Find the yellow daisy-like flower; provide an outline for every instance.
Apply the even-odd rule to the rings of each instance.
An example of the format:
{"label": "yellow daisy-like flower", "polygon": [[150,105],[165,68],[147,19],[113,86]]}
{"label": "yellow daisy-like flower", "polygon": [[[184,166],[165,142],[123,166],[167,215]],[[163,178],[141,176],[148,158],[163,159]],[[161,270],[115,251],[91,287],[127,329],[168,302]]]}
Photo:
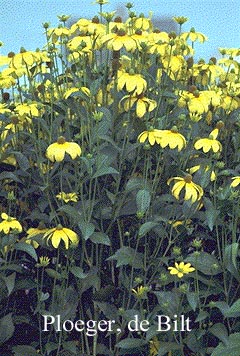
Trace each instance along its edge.
{"label": "yellow daisy-like flower", "polygon": [[39,257],[39,263],[36,264],[36,267],[46,267],[48,266],[50,262],[50,258],[46,256],[43,256]]}
{"label": "yellow daisy-like flower", "polygon": [[42,222],[40,222],[37,228],[29,228],[27,231],[27,236],[28,237],[24,238],[24,242],[30,244],[35,248],[37,248],[39,247],[39,243],[33,239],[37,236],[42,235],[46,232],[48,231],[48,230]]}
{"label": "yellow daisy-like flower", "polygon": [[67,228],[61,227],[63,226],[59,224],[57,227],[50,229],[43,235],[44,236],[42,237],[47,239],[47,243],[50,239],[54,248],[58,248],[59,245],[62,239],[63,243],[64,242],[66,250],[67,249],[69,248],[69,241],[70,241],[72,245],[76,246],[78,244],[79,240],[79,238],[77,234],[73,231]]}
{"label": "yellow daisy-like flower", "polygon": [[135,74],[133,70],[130,70],[129,73],[121,71],[118,71],[117,86],[117,90],[119,91],[123,89],[125,85],[125,87],[128,92],[134,92],[134,94],[140,95],[141,93],[145,91],[147,87],[147,83],[145,79],[139,74]]}
{"label": "yellow daisy-like flower", "polygon": [[197,32],[196,32],[194,28],[191,28],[190,32],[186,32],[181,34],[180,36],[185,40],[189,39],[193,42],[198,41],[201,43],[205,42],[207,40],[207,36],[204,35],[204,34]]}
{"label": "yellow daisy-like flower", "polygon": [[193,203],[200,200],[201,199],[203,195],[203,188],[192,181],[192,176],[189,174],[184,177],[184,178],[180,177],[176,177],[170,178],[167,182],[168,186],[172,181],[176,181],[171,190],[172,193],[174,197],[178,200],[180,199],[180,194],[183,189],[185,189],[185,191],[184,200],[188,201],[189,200]]}
{"label": "yellow daisy-like flower", "polygon": [[6,89],[4,88],[8,89],[15,84],[16,80],[10,75],[9,75],[6,73],[6,69],[5,71],[3,70],[0,74],[0,89]]}
{"label": "yellow daisy-like flower", "polygon": [[18,232],[22,232],[22,227],[18,220],[16,220],[16,218],[10,216],[5,213],[3,213],[2,212],[1,217],[3,220],[4,221],[0,222],[0,232],[2,231],[6,234],[13,231],[14,230]]}
{"label": "yellow daisy-like flower", "polygon": [[209,138],[205,138],[197,140],[194,145],[194,148],[198,150],[203,149],[203,152],[206,153],[210,151],[212,149],[214,153],[219,152],[222,150],[222,146],[221,144],[216,138],[218,134],[218,129],[215,129],[210,133]]}
{"label": "yellow daisy-like flower", "polygon": [[62,137],[62,136],[58,138],[58,141],[50,145],[47,149],[46,153],[46,157],[53,162],[55,161],[59,162],[63,161],[64,157],[65,157],[65,153],[67,153],[72,157],[70,158],[75,159],[76,157],[81,155],[81,150],[80,146],[76,143],[72,142],[67,142],[64,137]]}
{"label": "yellow daisy-like flower", "polygon": [[[201,167],[201,165],[197,165],[195,166],[194,166],[188,169],[187,171],[191,174],[192,174],[198,171]],[[210,179],[211,181],[215,181],[216,179],[216,174],[214,170],[211,171]],[[204,169],[205,172],[208,172],[210,168],[209,166],[206,166]]]}
{"label": "yellow daisy-like flower", "polygon": [[188,263],[184,264],[184,262],[180,262],[180,263],[175,262],[175,267],[168,267],[168,270],[170,270],[170,274],[173,275],[177,275],[178,278],[182,278],[184,275],[192,272],[195,271],[195,268],[190,265],[192,264]]}
{"label": "yellow daisy-like flower", "polygon": [[151,146],[155,144],[155,143],[159,143],[159,142],[161,135],[162,130],[155,129],[151,129],[153,130],[143,131],[138,137],[138,139],[140,143],[144,143],[148,138],[149,143]]}
{"label": "yellow daisy-like flower", "polygon": [[104,45],[106,42],[106,45],[109,50],[118,51],[124,48],[128,51],[135,51],[137,47],[137,44],[135,40],[130,37],[132,36],[127,35],[125,31],[122,28],[115,33],[112,33],[105,35],[101,38],[101,41]]}
{"label": "yellow daisy-like flower", "polygon": [[0,114],[12,113],[11,112],[11,111],[12,110],[8,109],[7,104],[4,104],[0,103]]}
{"label": "yellow daisy-like flower", "polygon": [[66,203],[71,202],[69,201],[76,202],[78,201],[78,197],[76,193],[75,192],[69,193],[61,192],[55,196],[58,198],[56,199],[64,201]]}
{"label": "yellow daisy-like flower", "polygon": [[240,176],[236,176],[231,178],[232,180],[232,182],[230,186],[233,187],[235,187],[239,185],[240,183]]}
{"label": "yellow daisy-like flower", "polygon": [[148,290],[149,292],[149,287],[147,286],[139,286],[135,289],[132,289],[132,291],[135,295],[137,298],[142,299],[146,298],[147,294]]}
{"label": "yellow daisy-like flower", "polygon": [[66,28],[67,27],[63,27],[59,26],[61,27],[50,29],[48,30],[48,34],[54,44],[56,44],[61,37],[64,38],[68,37],[70,34],[70,29]]}
{"label": "yellow daisy-like flower", "polygon": [[196,113],[200,115],[209,111],[209,106],[212,101],[212,99],[213,95],[209,94],[208,91],[199,91],[193,86],[189,89],[192,91],[183,91],[180,93],[180,97],[178,101],[178,105],[181,107],[185,107],[187,106],[190,113]]}
{"label": "yellow daisy-like flower", "polygon": [[172,128],[171,130],[161,130],[161,134],[159,131],[159,135],[158,142],[162,148],[169,146],[170,149],[174,149],[177,148],[178,150],[179,151],[186,147],[186,140],[184,136],[178,132],[176,128]]}
{"label": "yellow daisy-like flower", "polygon": [[149,344],[150,344],[149,350],[150,354],[150,356],[157,356],[160,348],[160,342],[156,336],[151,340],[150,340]]}
{"label": "yellow daisy-like flower", "polygon": [[146,18],[142,16],[141,16],[138,18],[134,19],[134,25],[133,25],[135,29],[139,29],[145,31],[146,31],[152,28],[152,23],[150,18]]}
{"label": "yellow daisy-like flower", "polygon": [[145,114],[146,112],[150,112],[154,110],[155,109],[157,105],[156,101],[148,98],[143,95],[145,94],[141,94],[139,95],[133,96],[127,95],[122,98],[120,102],[120,105],[123,101],[124,102],[123,106],[125,111],[127,112],[132,108],[135,103],[136,105],[136,113],[137,117],[142,118]]}
{"label": "yellow daisy-like flower", "polygon": [[173,20],[180,25],[182,25],[189,20],[187,19],[189,18],[182,16],[175,16],[174,15]]}

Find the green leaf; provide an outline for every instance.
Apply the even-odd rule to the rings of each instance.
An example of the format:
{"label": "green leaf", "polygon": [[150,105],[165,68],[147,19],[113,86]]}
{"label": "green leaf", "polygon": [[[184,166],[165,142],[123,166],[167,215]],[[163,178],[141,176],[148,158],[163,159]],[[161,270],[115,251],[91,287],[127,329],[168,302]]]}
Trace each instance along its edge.
{"label": "green leaf", "polygon": [[221,312],[225,317],[226,311],[227,313],[230,308],[226,302],[215,302],[215,304],[214,304]]}
{"label": "green leaf", "polygon": [[209,199],[205,198],[204,201],[204,205],[206,208],[205,214],[206,216],[206,221],[207,225],[211,231],[212,231],[215,224],[218,216],[220,212],[220,211],[215,208],[213,204]]}
{"label": "green leaf", "polygon": [[141,189],[143,190],[139,190],[136,197],[137,209],[140,212],[145,213],[149,207],[150,205],[151,200],[151,196],[149,191],[145,189]]}
{"label": "green leaf", "polygon": [[238,332],[239,333],[231,334],[229,337],[228,342],[226,346],[222,343],[219,344],[216,348],[211,355],[212,356],[240,356],[240,333]]}
{"label": "green leaf", "polygon": [[99,168],[93,176],[93,178],[96,178],[104,175],[113,174],[119,174],[119,172],[115,169],[116,168],[103,166]]}
{"label": "green leaf", "polygon": [[118,318],[118,316],[119,312],[117,307],[113,304],[105,302],[95,301],[94,302],[99,308],[103,313],[105,317],[106,318],[110,320],[115,320],[115,322]]}
{"label": "green leaf", "polygon": [[21,180],[14,174],[12,172],[8,172],[4,171],[5,172],[0,173],[0,180],[5,180],[9,179],[14,181],[17,182],[21,183]]}
{"label": "green leaf", "polygon": [[6,277],[4,275],[2,278],[4,281],[6,285],[8,291],[8,295],[10,295],[14,288],[15,284],[16,272],[13,272],[12,274]]}
{"label": "green leaf", "polygon": [[141,237],[145,236],[146,234],[154,228],[158,226],[159,224],[155,222],[147,222],[143,224],[142,224],[139,229],[138,236]]}
{"label": "green leaf", "polygon": [[61,274],[55,270],[51,268],[46,268],[45,270],[46,272],[49,276],[50,277],[55,279],[62,280],[63,278]]}
{"label": "green leaf", "polygon": [[15,245],[15,249],[21,251],[25,252],[31,256],[36,262],[38,259],[36,252],[33,246],[29,244],[22,242],[20,242]]}
{"label": "green leaf", "polygon": [[139,177],[133,177],[135,178],[130,178],[126,185],[126,191],[129,192],[133,190],[142,189],[144,187],[144,183],[145,183],[143,178]]}
{"label": "green leaf", "polygon": [[86,240],[93,234],[95,230],[95,226],[94,224],[90,222],[86,222],[85,220],[81,219],[78,225],[82,233],[84,239]]}
{"label": "green leaf", "polygon": [[13,336],[14,332],[14,326],[12,318],[12,313],[9,313],[0,319],[0,331],[1,329],[0,336],[0,345],[7,341],[8,340]]}
{"label": "green leaf", "polygon": [[224,316],[227,317],[239,317],[240,315],[240,299],[238,299],[229,309],[225,311]]}
{"label": "green leaf", "polygon": [[226,246],[224,252],[224,264],[227,270],[240,282],[240,276],[238,270],[237,264],[237,260],[239,248],[239,244],[238,243],[234,243],[230,245],[228,245]]}
{"label": "green leaf", "polygon": [[86,278],[87,275],[88,274],[84,273],[82,268],[77,266],[72,266],[70,270],[72,274],[76,277],[80,279],[82,279]]}
{"label": "green leaf", "polygon": [[72,221],[78,222],[80,217],[79,212],[80,211],[72,206],[68,205],[62,205],[64,206],[59,207],[58,211],[61,212],[65,212],[68,216],[70,218],[74,220]]}
{"label": "green leaf", "polygon": [[197,311],[196,310],[198,303],[198,294],[194,292],[188,292],[187,294],[187,298],[188,302],[191,307],[193,311]]}
{"label": "green leaf", "polygon": [[92,96],[96,95],[100,87],[102,82],[102,78],[101,77],[91,82],[90,87],[90,91]]}
{"label": "green leaf", "polygon": [[221,270],[218,261],[216,257],[205,252],[201,251],[197,257],[194,253],[190,255],[186,258],[186,262],[190,262],[193,266],[195,268],[203,273],[207,275],[215,275],[221,272]]}
{"label": "green leaf", "polygon": [[206,319],[208,316],[209,318],[209,313],[203,310],[201,310],[198,315],[196,319],[195,320],[196,323]]}
{"label": "green leaf", "polygon": [[147,343],[147,341],[142,339],[132,338],[126,338],[117,343],[116,346],[120,348],[127,349],[141,348],[143,346]]}
{"label": "green leaf", "polygon": [[63,342],[63,349],[67,351],[72,352],[70,353],[76,355],[78,354],[77,352],[76,343],[78,342],[74,341],[67,341]]}
{"label": "green leaf", "polygon": [[95,232],[90,236],[90,240],[95,243],[98,244],[102,244],[108,246],[112,245],[111,244],[110,240],[107,234],[100,232]]}
{"label": "green leaf", "polygon": [[111,146],[108,146],[112,148],[114,147],[114,148],[117,152],[121,152],[121,148],[117,146],[117,145],[113,139],[109,136],[103,134],[99,134],[99,137],[97,137],[105,142],[107,142],[111,144]]}
{"label": "green leaf", "polygon": [[163,356],[168,352],[176,350],[178,350],[182,349],[182,346],[176,343],[172,342],[161,342],[160,344],[160,348],[159,348],[157,356]]}
{"label": "green leaf", "polygon": [[16,158],[17,161],[20,168],[24,171],[25,171],[30,168],[29,162],[27,158],[20,152],[10,152],[13,153]]}
{"label": "green leaf", "polygon": [[210,329],[209,327],[209,332],[210,332],[215,336],[221,340],[225,345],[227,345],[229,340],[228,333],[228,331],[225,325],[221,323],[216,323],[218,324],[214,324]]}
{"label": "green leaf", "polygon": [[164,313],[170,317],[173,317],[176,312],[177,309],[180,301],[180,296],[176,293],[169,291],[157,291],[153,293],[156,295],[156,296],[158,300],[158,303],[161,307],[161,313]]}
{"label": "green leaf", "polygon": [[117,267],[124,265],[129,265],[135,268],[143,268],[143,254],[141,254],[137,252],[132,248],[125,246],[121,248],[117,250],[117,251],[114,255],[109,257],[107,260],[117,260]]}

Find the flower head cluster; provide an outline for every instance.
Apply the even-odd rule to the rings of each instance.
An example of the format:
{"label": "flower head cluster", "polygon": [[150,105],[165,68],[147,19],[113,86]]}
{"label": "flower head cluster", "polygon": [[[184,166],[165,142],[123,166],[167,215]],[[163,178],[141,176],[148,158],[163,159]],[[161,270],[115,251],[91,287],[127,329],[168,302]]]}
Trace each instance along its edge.
{"label": "flower head cluster", "polygon": [[190,265],[192,264],[188,263],[181,262],[179,263],[175,262],[175,267],[168,267],[168,271],[169,270],[171,275],[177,275],[178,278],[182,278],[185,274],[188,274],[196,270],[195,269],[195,268]]}
{"label": "flower head cluster", "polygon": [[22,232],[22,226],[19,221],[15,218],[10,216],[5,213],[2,213],[1,216],[2,220],[0,223],[0,231],[4,232],[4,234],[8,234],[12,232]]}
{"label": "flower head cluster", "polygon": [[72,142],[67,142],[64,137],[63,138],[62,136],[58,138],[58,141],[50,145],[47,149],[46,153],[46,157],[53,162],[55,161],[60,162],[64,160],[65,154],[66,153],[68,153],[72,159],[77,159],[75,158],[81,155],[81,150],[80,146],[76,143]]}
{"label": "flower head cluster", "polygon": [[196,141],[194,145],[194,148],[198,150],[203,148],[203,152],[206,153],[210,151],[211,150],[215,153],[220,151],[222,150],[222,146],[220,142],[216,139],[218,135],[218,129],[214,129],[210,134],[208,138],[203,138]]}
{"label": "flower head cluster", "polygon": [[47,244],[50,239],[52,244],[53,248],[58,248],[61,241],[63,241],[65,245],[65,248],[68,250],[70,242],[74,247],[78,245],[79,239],[79,238],[77,234],[73,231],[70,229],[66,228],[59,224],[59,225],[54,228],[49,229],[44,233],[43,238],[46,238],[47,242]]}
{"label": "flower head cluster", "polygon": [[189,201],[193,203],[200,200],[201,199],[203,195],[203,188],[192,181],[192,176],[189,174],[184,177],[174,177],[169,179],[167,183],[169,184],[173,181],[176,181],[171,190],[172,193],[174,197],[178,200],[180,199],[180,194],[183,189],[185,190],[185,194],[183,198],[184,200]]}
{"label": "flower head cluster", "polygon": [[176,147],[179,151],[186,147],[186,141],[185,137],[176,130],[175,129],[169,130],[150,129],[150,130],[142,132],[138,137],[139,142],[143,143],[148,139],[150,145],[154,145],[155,143],[159,144],[162,148],[169,146],[170,149],[175,149]]}

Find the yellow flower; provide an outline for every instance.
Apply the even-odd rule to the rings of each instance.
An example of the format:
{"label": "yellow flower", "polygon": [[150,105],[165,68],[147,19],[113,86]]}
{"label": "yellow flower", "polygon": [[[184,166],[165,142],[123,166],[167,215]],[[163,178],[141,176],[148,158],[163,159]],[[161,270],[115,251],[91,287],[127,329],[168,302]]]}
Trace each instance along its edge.
{"label": "yellow flower", "polygon": [[179,75],[179,72],[183,69],[185,64],[185,60],[183,56],[179,55],[171,55],[169,58],[169,55],[167,55],[162,59],[163,66],[172,79],[176,79],[176,74]]}
{"label": "yellow flower", "polygon": [[58,141],[50,145],[47,149],[46,153],[46,157],[53,162],[55,161],[59,162],[63,161],[66,152],[70,155],[72,159],[75,159],[76,157],[81,155],[81,150],[80,146],[76,143],[72,142],[67,142],[64,137],[62,137],[62,136],[58,138]]}
{"label": "yellow flower", "polygon": [[40,235],[43,235],[44,233],[48,231],[48,230],[43,223],[40,222],[37,228],[29,228],[27,231],[27,236],[24,240],[24,242],[29,244],[33,245],[34,248],[38,248],[39,244],[38,242],[34,240],[34,238]]}
{"label": "yellow flower", "polygon": [[141,93],[145,91],[147,87],[147,83],[145,79],[139,74],[135,74],[133,70],[130,70],[129,73],[121,71],[118,71],[117,85],[117,89],[118,91],[122,90],[125,86],[127,91],[130,92],[134,92],[134,94],[140,95]]}
{"label": "yellow flower", "polygon": [[150,341],[150,348],[149,353],[150,351],[150,356],[157,356],[158,354],[158,352],[160,348],[160,343],[157,337],[156,336],[151,340]]}
{"label": "yellow flower", "polygon": [[146,18],[142,16],[139,16],[141,17],[135,19],[134,21],[134,25],[133,25],[135,29],[146,31],[152,28],[152,23],[150,18]]}
{"label": "yellow flower", "polygon": [[76,36],[68,42],[67,46],[68,46],[71,51],[78,50],[76,51],[86,52],[90,52],[92,49],[93,45],[93,41],[90,36],[86,36],[82,35],[80,36]]}
{"label": "yellow flower", "polygon": [[178,151],[182,150],[186,145],[186,140],[184,136],[177,132],[178,131],[174,128],[170,130],[161,130],[161,138],[160,136],[158,142],[162,148],[164,148],[168,146],[172,149],[178,148]]}
{"label": "yellow flower", "polygon": [[7,56],[0,55],[0,66],[7,65],[8,65],[11,59]]}
{"label": "yellow flower", "polygon": [[48,30],[48,34],[54,44],[57,44],[59,37],[61,38],[65,38],[69,36],[70,34],[70,29],[66,28],[67,27],[63,27],[59,26],[61,27],[50,29]]}
{"label": "yellow flower", "polygon": [[118,51],[124,48],[128,51],[135,51],[137,47],[137,44],[135,40],[130,37],[132,36],[127,35],[125,31],[122,28],[115,33],[108,34],[103,36],[101,40],[104,45],[106,42],[106,45],[109,50]]}
{"label": "yellow flower", "polygon": [[140,143],[144,143],[147,138],[150,144],[150,145],[154,145],[156,143],[154,142],[159,143],[159,138],[161,134],[162,130],[155,129],[151,129],[153,130],[143,131],[138,137],[138,139]]}
{"label": "yellow flower", "polygon": [[136,113],[137,117],[142,118],[145,114],[146,112],[150,112],[154,110],[155,109],[157,105],[156,101],[148,98],[143,95],[145,94],[141,94],[139,95],[133,96],[127,95],[122,98],[120,102],[120,105],[123,101],[124,102],[123,106],[125,111],[127,112],[132,108],[135,103],[136,105]]}
{"label": "yellow flower", "polygon": [[149,287],[145,286],[139,286],[135,289],[132,289],[132,291],[136,296],[137,298],[142,299],[146,298],[147,294],[148,290],[149,292]]}
{"label": "yellow flower", "polygon": [[67,250],[69,247],[69,241],[70,241],[72,245],[76,246],[78,244],[79,240],[79,238],[77,234],[73,231],[67,228],[62,227],[62,225],[58,225],[57,227],[50,229],[43,235],[43,238],[47,238],[47,243],[50,239],[54,248],[58,248],[58,247],[60,243],[62,239],[63,241]]}
{"label": "yellow flower", "polygon": [[216,138],[218,134],[218,129],[215,129],[210,133],[209,138],[205,138],[197,140],[194,145],[194,148],[198,150],[202,148],[204,153],[206,153],[210,151],[212,149],[214,153],[218,152],[222,150],[222,146],[221,144]]}
{"label": "yellow flower", "polygon": [[173,185],[173,186],[171,191],[174,197],[178,200],[180,199],[180,194],[183,188],[184,190],[185,188],[185,193],[184,200],[190,200],[192,204],[193,203],[201,199],[203,195],[203,188],[192,181],[192,176],[189,174],[184,177],[184,178],[180,177],[176,177],[170,178],[167,182],[168,186],[173,180],[177,182]]}
{"label": "yellow flower", "polygon": [[187,19],[189,18],[182,16],[176,16],[172,18],[174,19],[173,20],[180,25],[182,25],[189,20]]}
{"label": "yellow flower", "polygon": [[40,104],[32,102],[34,103],[30,103],[18,104],[14,110],[18,115],[21,120],[27,119],[27,121],[33,117],[39,117],[40,115],[41,110],[39,109],[39,105]]}
{"label": "yellow flower", "polygon": [[156,53],[162,56],[165,56],[167,51],[168,45],[168,44],[170,40],[169,36],[167,32],[155,32],[157,31],[150,33],[148,37],[150,46],[148,50],[151,54]]}
{"label": "yellow flower", "polygon": [[70,193],[60,192],[60,193],[56,195],[57,199],[64,201],[66,203],[71,202],[69,201],[76,202],[77,202],[78,198],[77,194],[74,192]]}
{"label": "yellow flower", "polygon": [[[191,175],[196,172],[201,168],[201,165],[198,165],[194,166],[190,168],[187,170]],[[214,170],[211,171],[210,179],[211,181],[215,181],[216,179],[216,174]],[[209,171],[210,167],[208,166],[207,165],[204,169],[205,172]]]}
{"label": "yellow flower", "polygon": [[20,53],[16,54],[12,53],[9,65],[11,67],[18,69],[24,66],[30,67],[35,64],[40,64],[41,62],[49,60],[48,55],[47,57],[47,52],[43,52],[37,51],[35,52],[31,51],[27,51],[23,48],[21,48]]}
{"label": "yellow flower", "polygon": [[5,71],[3,70],[0,74],[0,89],[6,89],[4,88],[8,89],[15,84],[16,81],[15,80],[11,75],[7,74],[6,69]]}
{"label": "yellow flower", "polygon": [[39,257],[39,263],[36,264],[36,267],[46,267],[48,266],[50,262],[50,258],[46,256],[43,256]]}
{"label": "yellow flower", "polygon": [[236,96],[234,97],[233,97],[229,95],[223,95],[221,106],[224,109],[229,113],[239,108],[240,106],[240,98]]}
{"label": "yellow flower", "polygon": [[7,104],[4,104],[0,103],[0,114],[12,113],[11,112],[11,110],[7,108]]}
{"label": "yellow flower", "polygon": [[[178,106],[183,107],[187,106],[190,113],[196,113],[200,115],[209,111],[209,106],[212,101],[212,97],[213,98],[215,99],[216,95],[214,97],[213,92],[212,90],[210,94],[208,91],[198,91],[196,87],[192,85],[189,92],[185,91],[180,92],[180,97],[178,101]],[[218,95],[218,102],[216,103],[220,103],[220,99]]]}
{"label": "yellow flower", "polygon": [[231,57],[239,56],[240,54],[240,49],[238,48],[220,48],[218,49],[219,51],[222,55],[227,55]]}
{"label": "yellow flower", "polygon": [[16,218],[9,216],[5,213],[3,213],[2,212],[1,217],[3,220],[4,221],[0,222],[0,232],[2,231],[6,234],[7,234],[13,230],[17,231],[18,232],[22,232],[22,227],[20,223],[16,219]]}
{"label": "yellow flower", "polygon": [[236,176],[231,178],[233,180],[230,186],[233,187],[235,187],[239,185],[240,183],[240,176]]}
{"label": "yellow flower", "polygon": [[92,3],[102,5],[107,4],[110,2],[106,0],[96,0]]}
{"label": "yellow flower", "polygon": [[180,263],[175,262],[175,267],[168,267],[168,270],[170,270],[170,274],[173,275],[177,275],[178,278],[182,278],[184,275],[185,274],[191,273],[191,272],[195,271],[195,268],[190,265],[192,264],[188,263],[184,264],[184,262],[180,262]]}
{"label": "yellow flower", "polygon": [[190,32],[186,32],[181,34],[180,36],[185,40],[189,39],[193,42],[198,41],[201,43],[202,43],[207,40],[207,38],[204,34],[197,32],[196,32],[194,28],[191,28]]}

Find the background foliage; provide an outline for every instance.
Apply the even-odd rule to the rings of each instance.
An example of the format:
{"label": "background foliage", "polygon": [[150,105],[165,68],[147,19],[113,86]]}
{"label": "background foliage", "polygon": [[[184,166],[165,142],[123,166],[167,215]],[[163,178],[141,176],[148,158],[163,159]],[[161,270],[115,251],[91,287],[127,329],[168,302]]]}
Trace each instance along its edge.
{"label": "background foliage", "polygon": [[[114,13],[105,13],[101,2],[99,16],[91,20],[81,19],[69,29],[66,25],[69,16],[59,16],[59,28],[50,28],[48,23],[43,24],[48,42],[43,50],[26,51],[23,47],[18,54],[12,53],[0,58],[2,69],[0,76],[2,101],[0,105],[1,155],[1,170],[0,275],[2,287],[0,291],[0,334],[1,355],[29,356],[40,355],[226,355],[239,355],[239,305],[239,218],[240,214],[239,119],[239,49],[220,49],[223,58],[194,63],[194,42],[205,42],[206,36],[193,30],[182,32],[186,18],[174,18],[179,26],[179,33],[166,33],[154,28],[150,19],[136,13],[128,3],[129,18],[124,24]],[[111,332],[99,332],[90,337],[83,332],[56,331],[56,325],[48,332],[43,332],[43,318],[45,314],[54,315],[61,314],[62,320],[116,320],[116,328]],[[157,315],[167,315],[173,319],[175,314],[191,319],[191,332],[169,330],[161,333],[157,331]],[[149,331],[132,333],[126,325],[135,316],[150,323]]]}

